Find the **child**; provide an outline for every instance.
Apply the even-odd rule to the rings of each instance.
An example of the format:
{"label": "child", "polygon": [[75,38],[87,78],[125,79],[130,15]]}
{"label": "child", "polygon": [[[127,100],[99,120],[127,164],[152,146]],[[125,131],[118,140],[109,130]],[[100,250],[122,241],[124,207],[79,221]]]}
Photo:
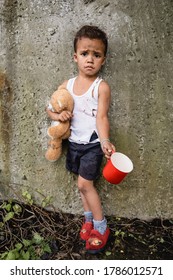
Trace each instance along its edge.
{"label": "child", "polygon": [[100,198],[94,186],[94,181],[98,176],[103,154],[109,159],[112,153],[116,149],[111,143],[109,139],[109,127],[108,112],[111,94],[109,85],[98,76],[99,71],[105,62],[107,50],[107,37],[105,33],[97,27],[88,25],[82,27],[76,34],[74,41],[74,60],[77,64],[78,68],[78,76],[63,83],[74,98],[74,110],[72,115],[69,111],[64,111],[60,114],[54,113],[47,109],[47,113],[52,120],[59,120],[63,122],[71,119],[71,135],[69,138],[69,145],[67,155],[66,166],[68,170],[78,174],[78,188],[80,192],[84,210],[84,215],[85,219],[80,232],[80,237],[86,241],[86,250],[91,253],[96,253],[103,249],[107,242],[110,232],[102,210]]}

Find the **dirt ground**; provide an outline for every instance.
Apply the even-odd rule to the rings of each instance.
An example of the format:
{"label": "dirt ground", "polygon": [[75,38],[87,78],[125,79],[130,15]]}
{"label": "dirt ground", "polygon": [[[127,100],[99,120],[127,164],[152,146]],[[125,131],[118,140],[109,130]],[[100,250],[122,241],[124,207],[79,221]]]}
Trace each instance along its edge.
{"label": "dirt ground", "polygon": [[[14,202],[8,202],[0,201],[0,259],[5,259],[4,252],[8,252],[16,250],[21,246],[25,254],[25,259],[38,259],[81,260],[131,260],[173,260],[173,220],[167,220],[155,219],[149,222],[137,219],[132,220],[121,217],[107,217],[108,223],[111,230],[111,235],[107,245],[102,253],[92,255],[85,252],[85,245],[79,238],[79,233],[83,220],[82,216],[74,216],[70,214],[66,214],[61,212],[48,211],[35,205],[20,204],[18,201]],[[32,248],[37,254],[33,257],[32,252],[26,252],[32,249],[29,246],[29,242],[35,233],[41,238],[39,242],[32,244]],[[43,250],[41,246],[44,242],[49,245],[49,250]],[[21,259],[19,253],[15,258]],[[14,258],[14,255],[8,258]]]}

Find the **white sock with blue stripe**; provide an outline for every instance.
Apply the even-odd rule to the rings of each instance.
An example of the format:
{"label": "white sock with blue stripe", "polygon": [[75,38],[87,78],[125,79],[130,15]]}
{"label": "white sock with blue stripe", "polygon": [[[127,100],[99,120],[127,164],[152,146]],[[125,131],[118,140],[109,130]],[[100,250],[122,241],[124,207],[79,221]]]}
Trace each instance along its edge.
{"label": "white sock with blue stripe", "polygon": [[84,214],[85,218],[85,222],[93,222],[93,215],[91,211],[85,211]]}
{"label": "white sock with blue stripe", "polygon": [[93,220],[94,225],[94,229],[98,231],[99,233],[103,235],[105,233],[107,226],[107,221],[105,217],[103,220],[99,221]]}

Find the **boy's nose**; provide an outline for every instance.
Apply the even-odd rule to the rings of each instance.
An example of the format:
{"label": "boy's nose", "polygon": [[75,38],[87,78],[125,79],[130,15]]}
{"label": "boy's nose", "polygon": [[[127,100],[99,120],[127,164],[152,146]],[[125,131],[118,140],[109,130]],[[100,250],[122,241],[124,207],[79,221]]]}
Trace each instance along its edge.
{"label": "boy's nose", "polygon": [[87,62],[93,62],[93,56],[91,55],[89,55],[87,59]]}

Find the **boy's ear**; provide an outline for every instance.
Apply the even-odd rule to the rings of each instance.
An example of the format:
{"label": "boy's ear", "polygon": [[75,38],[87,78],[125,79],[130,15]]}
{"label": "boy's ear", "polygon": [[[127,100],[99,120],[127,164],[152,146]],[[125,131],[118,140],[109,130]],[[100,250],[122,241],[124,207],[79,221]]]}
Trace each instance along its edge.
{"label": "boy's ear", "polygon": [[102,67],[104,65],[106,61],[106,57],[104,57],[104,59],[102,63]]}
{"label": "boy's ear", "polygon": [[76,53],[74,53],[73,58],[76,63],[77,61],[77,57]]}

